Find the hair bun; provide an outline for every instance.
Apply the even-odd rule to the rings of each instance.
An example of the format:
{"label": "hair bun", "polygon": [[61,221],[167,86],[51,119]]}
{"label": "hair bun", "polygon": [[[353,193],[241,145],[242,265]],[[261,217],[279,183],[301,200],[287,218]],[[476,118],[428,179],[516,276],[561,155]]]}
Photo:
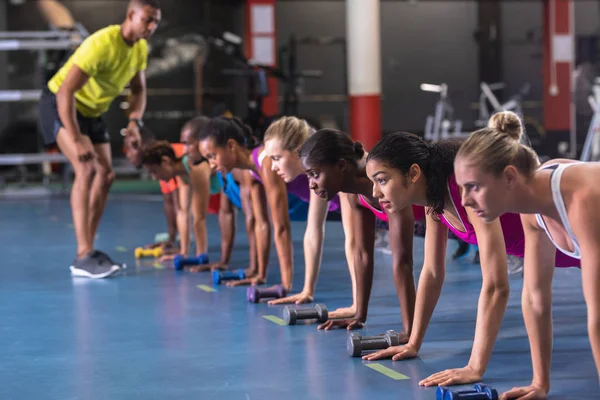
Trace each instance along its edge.
{"label": "hair bun", "polygon": [[501,132],[506,134],[514,140],[519,141],[523,133],[521,121],[517,114],[511,111],[503,111],[495,114],[491,117],[488,123],[488,128],[496,129]]}
{"label": "hair bun", "polygon": [[354,142],[353,145],[354,152],[355,152],[359,159],[363,157],[365,152],[363,147],[361,143],[359,142]]}

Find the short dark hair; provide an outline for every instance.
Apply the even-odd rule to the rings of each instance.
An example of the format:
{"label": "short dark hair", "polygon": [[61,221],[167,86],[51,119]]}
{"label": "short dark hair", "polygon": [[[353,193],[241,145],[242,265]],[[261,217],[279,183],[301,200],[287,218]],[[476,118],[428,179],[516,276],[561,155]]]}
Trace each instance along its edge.
{"label": "short dark hair", "polygon": [[200,139],[200,134],[201,130],[205,128],[209,124],[211,120],[209,117],[203,116],[197,116],[188,121],[183,125],[182,130],[190,130],[190,137],[194,142],[198,142]]}
{"label": "short dark hair", "polygon": [[136,4],[142,6],[149,6],[158,10],[162,9],[161,8],[159,0],[130,0],[130,5],[132,5]]}
{"label": "short dark hair", "polygon": [[146,147],[142,149],[142,154],[141,161],[143,165],[160,165],[162,162],[162,157],[165,156],[169,158],[174,161],[178,160],[173,149],[171,145],[168,141],[157,141]]}

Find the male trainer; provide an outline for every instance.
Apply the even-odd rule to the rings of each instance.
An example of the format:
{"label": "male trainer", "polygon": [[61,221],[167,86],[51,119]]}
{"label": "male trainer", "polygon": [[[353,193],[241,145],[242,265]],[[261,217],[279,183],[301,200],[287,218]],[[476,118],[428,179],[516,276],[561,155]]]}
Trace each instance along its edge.
{"label": "male trainer", "polygon": [[96,32],[84,40],[74,53],[48,83],[40,101],[40,124],[46,145],[56,143],[71,164],[75,175],[71,195],[72,214],[77,244],[77,255],[70,268],[73,275],[94,278],[105,278],[120,270],[121,266],[104,253],[93,248],[96,232],[114,176],[109,134],[103,116],[115,98],[120,95],[128,83],[131,89],[129,122],[125,132],[140,141],[140,129],[146,105],[146,86],[144,70],[147,64],[148,49],[146,40],[154,33],[160,23],[161,13],[158,0],[130,0],[124,22],[120,25],[111,25]]}

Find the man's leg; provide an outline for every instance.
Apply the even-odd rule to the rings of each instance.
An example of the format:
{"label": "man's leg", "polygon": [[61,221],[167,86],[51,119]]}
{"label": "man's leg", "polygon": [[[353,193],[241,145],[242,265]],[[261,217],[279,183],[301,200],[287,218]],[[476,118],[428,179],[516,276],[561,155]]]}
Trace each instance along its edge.
{"label": "man's leg", "polygon": [[[95,163],[93,159],[86,162],[79,161],[78,156],[77,149],[74,141],[64,129],[60,128],[58,132],[56,140],[59,148],[72,165],[74,172],[74,180],[70,198],[74,228],[77,242],[77,258],[82,258],[93,249],[93,241],[89,234],[89,197],[92,180],[95,172]],[[90,148],[92,147],[90,140],[87,136],[83,136],[83,140],[88,141]]]}
{"label": "man's leg", "polygon": [[115,176],[112,167],[112,159],[110,143],[93,144],[96,154],[96,173],[93,180],[90,191],[89,204],[89,234],[90,239],[93,243],[99,223],[104,210],[109,191]]}

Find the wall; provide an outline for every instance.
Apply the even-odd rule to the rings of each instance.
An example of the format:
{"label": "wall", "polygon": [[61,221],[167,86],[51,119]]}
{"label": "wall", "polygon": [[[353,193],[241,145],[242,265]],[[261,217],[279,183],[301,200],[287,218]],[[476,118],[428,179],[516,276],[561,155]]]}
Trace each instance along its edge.
{"label": "wall", "polygon": [[[381,2],[382,58],[382,123],[384,132],[399,130],[423,132],[426,116],[434,110],[436,94],[420,92],[420,82],[438,83],[446,82],[452,92],[459,92],[455,100],[456,116],[467,120],[471,119],[470,103],[477,95],[477,47],[472,35],[475,28],[477,7],[475,2],[468,1],[424,2],[413,4],[406,2]],[[345,36],[345,3],[341,1],[283,1],[277,4],[278,41],[281,46],[293,32],[298,36]],[[345,85],[344,69],[345,65],[341,48],[309,46],[299,50],[299,68],[323,70],[324,78],[305,81],[305,93],[311,95],[344,95]],[[345,116],[347,106],[343,103],[311,102],[300,105],[301,114],[315,116],[331,114]],[[346,130],[345,121],[339,121]]]}

